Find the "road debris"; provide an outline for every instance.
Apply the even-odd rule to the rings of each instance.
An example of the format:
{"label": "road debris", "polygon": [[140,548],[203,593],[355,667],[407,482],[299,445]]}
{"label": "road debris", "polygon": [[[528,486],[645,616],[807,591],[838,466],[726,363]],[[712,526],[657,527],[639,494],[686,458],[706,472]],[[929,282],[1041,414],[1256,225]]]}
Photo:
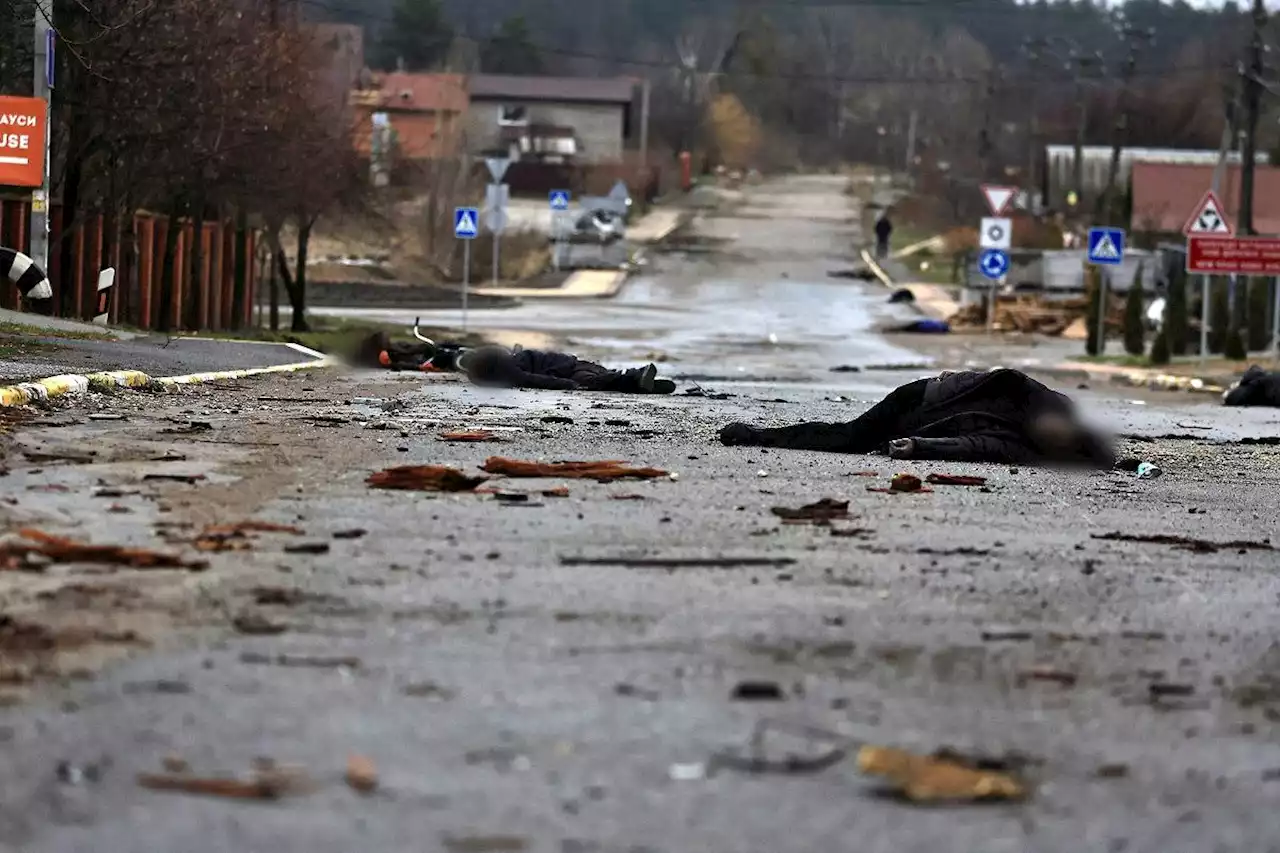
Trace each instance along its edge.
{"label": "road debris", "polygon": [[742,557],[680,558],[656,558],[616,556],[618,557],[561,557],[559,563],[563,566],[605,566],[614,565],[632,568],[658,568],[674,570],[680,568],[726,568],[749,567],[777,567],[793,565],[796,561],[792,558]]}
{"label": "road debris", "polygon": [[1017,677],[1018,684],[1022,686],[1031,681],[1044,681],[1056,683],[1066,687],[1075,686],[1078,677],[1075,673],[1049,666],[1036,666],[1031,668],[1020,671]]}
{"label": "road debris", "polygon": [[284,546],[284,552],[288,554],[315,555],[322,555],[330,552],[332,546],[327,542],[307,542]]}
{"label": "road debris", "polygon": [[429,465],[393,467],[373,474],[365,481],[370,488],[396,490],[457,492],[472,491],[490,478],[481,476],[469,476],[454,468]]}
{"label": "road debris", "polygon": [[257,768],[251,778],[246,780],[232,777],[204,777],[192,776],[185,773],[142,773],[137,776],[137,782],[141,787],[151,790],[245,800],[276,800],[288,795],[305,793],[313,788],[302,771],[278,768],[274,766]]}
{"label": "road debris", "polygon": [[200,421],[190,421],[185,424],[177,427],[164,428],[159,431],[160,434],[175,435],[187,435],[211,431],[213,428],[212,423]]}
{"label": "road debris", "polygon": [[736,684],[731,691],[730,698],[735,701],[783,701],[786,697],[780,685],[772,681],[752,680],[754,681],[743,681]]}
{"label": "road debris", "polygon": [[267,664],[287,667],[308,668],[358,669],[362,662],[359,657],[351,656],[322,656],[300,655],[282,653],[274,655],[270,655],[253,652],[245,652],[240,655],[240,662],[248,664]]}
{"label": "road debris", "polygon": [[202,474],[185,474],[151,473],[143,476],[143,482],[173,482],[192,485],[207,479],[206,475]]}
{"label": "road debris", "polygon": [[1129,775],[1130,771],[1129,765],[1121,762],[1109,762],[1099,766],[1094,772],[1095,777],[1105,779],[1125,778]]}
{"label": "road debris", "polygon": [[931,473],[926,478],[926,482],[933,485],[963,486],[969,487],[986,485],[986,478],[978,476]]}
{"label": "road debris", "polygon": [[1154,464],[1147,462],[1143,462],[1138,465],[1135,473],[1138,479],[1154,479],[1162,476],[1163,470]]}
{"label": "road debris", "polygon": [[542,497],[549,498],[568,498],[570,495],[569,487],[564,486],[543,490],[540,493]]}
{"label": "road debris", "polygon": [[1097,540],[1168,545],[1176,549],[1191,551],[1197,553],[1215,553],[1221,550],[1232,550],[1243,551],[1250,550],[1271,551],[1276,549],[1267,539],[1257,542],[1242,540],[1236,540],[1224,542],[1217,542],[1170,534],[1125,534],[1118,531],[1104,534],[1092,534],[1091,538]]}
{"label": "road debris", "polygon": [[207,561],[146,549],[81,543],[32,528],[24,528],[17,531],[17,535],[33,543],[14,542],[0,543],[0,568],[19,568],[28,564],[32,555],[39,555],[59,563],[91,563],[121,566],[138,569],[182,569],[201,572],[209,567]]}
{"label": "road debris", "polygon": [[35,463],[66,462],[73,464],[89,464],[97,461],[95,453],[78,453],[70,451],[26,451],[22,454],[27,461]]}
{"label": "road debris", "polygon": [[614,495],[609,495],[610,499],[616,501],[646,501],[649,499],[647,496],[639,494],[618,494]]}
{"label": "road debris", "polygon": [[566,416],[551,415],[540,418],[541,422],[549,424],[574,424],[574,419]]}
{"label": "road debris", "polygon": [[379,787],[379,778],[375,764],[368,758],[358,755],[351,755],[348,759],[344,778],[348,786],[359,793],[366,794],[374,792]]}
{"label": "road debris", "polygon": [[640,687],[636,685],[624,682],[620,682],[614,686],[614,693],[619,696],[640,699],[646,701],[657,701],[661,698],[661,694],[657,691]]}
{"label": "road debris", "polygon": [[706,777],[708,768],[706,764],[699,762],[677,763],[670,765],[668,772],[669,778],[674,781],[697,781]]}
{"label": "road debris", "polygon": [[625,461],[616,460],[598,461],[566,461],[550,463],[542,463],[496,457],[487,458],[481,469],[490,474],[506,476],[531,478],[538,477],[582,479],[592,479],[603,482],[621,479],[654,479],[668,476],[668,472],[655,468],[630,468]]}
{"label": "road debris", "polygon": [[304,531],[296,526],[249,520],[229,524],[210,526],[201,531],[192,544],[198,551],[215,552],[248,550],[252,544],[251,533],[276,533],[292,535],[303,535]]}
{"label": "road debris", "polygon": [[259,613],[252,612],[239,615],[233,619],[232,624],[235,630],[242,634],[253,636],[273,636],[285,633],[288,629],[288,625],[271,620]]}
{"label": "road debris", "polygon": [[847,520],[851,517],[848,511],[849,501],[838,501],[832,498],[823,498],[819,501],[796,508],[792,508],[777,506],[771,508],[771,512],[782,519],[784,523],[797,524],[809,523],[818,526],[829,525],[832,520]]}
{"label": "road debris", "polygon": [[446,442],[468,442],[472,443],[493,442],[504,442],[509,440],[488,430],[475,430],[471,431],[449,432],[441,433],[437,436],[438,440]]}
{"label": "road debris", "polygon": [[882,493],[932,493],[930,489],[924,487],[920,478],[912,474],[899,473],[892,476],[889,488],[867,486],[867,491]]}
{"label": "road debris", "polygon": [[336,540],[353,540],[362,538],[367,535],[368,531],[362,528],[351,528],[342,530],[334,531],[331,536]]}
{"label": "road debris", "polygon": [[900,749],[867,745],[858,750],[857,763],[860,772],[888,780],[891,791],[914,803],[1016,801],[1026,799],[1027,791],[1023,784],[1011,774],[974,768],[960,761],[954,755],[920,756]]}
{"label": "road debris", "polygon": [[1148,692],[1152,699],[1158,699],[1168,697],[1186,697],[1194,695],[1195,691],[1194,685],[1181,683],[1155,682],[1148,685]]}

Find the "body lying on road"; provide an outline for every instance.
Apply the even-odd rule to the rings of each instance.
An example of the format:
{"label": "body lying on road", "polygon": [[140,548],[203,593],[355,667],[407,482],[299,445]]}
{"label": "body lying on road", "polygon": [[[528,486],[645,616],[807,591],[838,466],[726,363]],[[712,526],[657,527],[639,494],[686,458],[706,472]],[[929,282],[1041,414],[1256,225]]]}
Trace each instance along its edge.
{"label": "body lying on road", "polygon": [[1229,406],[1248,407],[1259,406],[1280,408],[1280,373],[1268,372],[1255,365],[1249,368],[1238,383],[1224,394],[1224,405]]}
{"label": "body lying on road", "polygon": [[526,349],[511,350],[496,346],[488,346],[465,352],[459,359],[459,366],[475,384],[493,387],[507,387],[558,390],[577,390],[651,394],[670,394],[675,388],[673,381],[656,378],[657,369],[653,364],[625,371],[613,370],[567,353]]}
{"label": "body lying on road", "polygon": [[956,372],[911,382],[898,388],[858,418],[846,423],[812,422],[777,428],[758,428],[737,422],[721,429],[720,440],[726,444],[851,453],[887,452],[892,458],[1032,464],[1062,464],[1110,469],[1116,461],[1110,441],[1080,423],[1070,399],[1016,370],[1002,369],[989,372]]}

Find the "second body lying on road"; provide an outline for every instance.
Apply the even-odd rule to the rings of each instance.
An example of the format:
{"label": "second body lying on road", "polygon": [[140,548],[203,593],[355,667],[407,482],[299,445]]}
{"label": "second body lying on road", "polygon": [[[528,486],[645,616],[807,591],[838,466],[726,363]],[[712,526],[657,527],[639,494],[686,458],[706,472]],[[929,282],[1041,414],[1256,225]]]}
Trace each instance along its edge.
{"label": "second body lying on road", "polygon": [[1111,442],[1081,424],[1069,399],[1016,370],[1001,369],[989,372],[957,372],[912,382],[898,388],[858,418],[846,423],[805,423],[779,428],[755,428],[738,422],[721,429],[720,440],[727,445],[748,445],[852,453],[886,452],[896,458],[1036,464],[1066,464],[1109,469],[1115,461]]}
{"label": "second body lying on road", "polygon": [[650,364],[645,367],[622,371],[610,369],[567,353],[523,349],[513,352],[502,347],[490,346],[466,352],[461,361],[462,370],[478,385],[555,390],[579,390],[650,394],[671,394],[675,387],[671,380],[656,379],[656,367]]}

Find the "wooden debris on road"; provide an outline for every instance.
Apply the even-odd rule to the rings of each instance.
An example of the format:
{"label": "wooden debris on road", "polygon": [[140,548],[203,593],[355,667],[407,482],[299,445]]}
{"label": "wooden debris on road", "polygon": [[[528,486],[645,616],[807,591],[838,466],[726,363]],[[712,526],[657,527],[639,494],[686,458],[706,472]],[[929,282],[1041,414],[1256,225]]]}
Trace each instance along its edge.
{"label": "wooden debris on road", "polygon": [[252,539],[249,534],[258,533],[277,533],[297,536],[305,534],[303,530],[295,526],[250,520],[230,524],[210,526],[204,529],[192,543],[197,550],[208,552],[215,552],[247,550],[252,547]]}
{"label": "wooden debris on road", "polygon": [[315,787],[300,770],[276,767],[273,763],[257,768],[250,779],[241,779],[233,777],[202,777],[189,775],[185,772],[145,773],[137,775],[137,783],[142,787],[150,790],[208,796],[230,799],[249,800],[275,800],[291,794],[307,793]]}
{"label": "wooden debris on road", "polygon": [[475,430],[473,431],[447,432],[438,434],[438,440],[448,442],[470,442],[474,443],[487,442],[504,442],[508,440],[488,430]]}
{"label": "wooden debris on road", "polygon": [[474,491],[476,487],[487,481],[488,477],[471,477],[456,469],[443,466],[418,465],[414,466],[401,466],[374,473],[365,481],[370,488],[394,490],[456,492]]}
{"label": "wooden debris on road", "polygon": [[667,471],[651,467],[635,468],[626,467],[627,462],[618,460],[594,461],[570,461],[543,463],[495,457],[488,458],[481,467],[487,473],[512,477],[534,477],[592,479],[603,482],[621,479],[655,479],[669,476]]}
{"label": "wooden debris on road", "polygon": [[968,486],[984,486],[987,482],[985,477],[964,475],[959,475],[932,473],[926,477],[926,482],[933,485]]}
{"label": "wooden debris on road", "polygon": [[191,571],[201,571],[208,568],[208,561],[186,558],[179,555],[139,548],[81,543],[64,537],[52,535],[33,528],[25,528],[18,531],[18,535],[34,544],[16,542],[0,543],[0,569],[15,569],[29,563],[32,555],[38,555],[55,562],[79,562],[112,565],[140,569],[183,569]]}
{"label": "wooden debris on road", "polygon": [[1027,789],[1010,774],[966,766],[950,756],[921,756],[899,749],[869,745],[861,748],[856,756],[860,772],[887,780],[892,791],[915,803],[1017,801],[1026,799]]}
{"label": "wooden debris on road", "polygon": [[823,498],[819,501],[796,508],[792,508],[777,506],[771,508],[772,513],[782,519],[784,523],[797,524],[812,524],[816,526],[829,526],[832,520],[846,520],[851,517],[848,510],[849,501],[838,501],[832,498]]}

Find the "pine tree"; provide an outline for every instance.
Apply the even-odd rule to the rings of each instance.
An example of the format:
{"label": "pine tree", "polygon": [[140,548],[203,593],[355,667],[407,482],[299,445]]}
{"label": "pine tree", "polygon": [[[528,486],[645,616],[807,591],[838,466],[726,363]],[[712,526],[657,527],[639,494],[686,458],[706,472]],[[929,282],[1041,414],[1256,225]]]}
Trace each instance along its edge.
{"label": "pine tree", "polygon": [[1248,333],[1248,350],[1256,352],[1266,350],[1270,342],[1269,328],[1271,314],[1269,281],[1265,277],[1250,278],[1248,297],[1249,302],[1247,327]]}
{"label": "pine tree", "polygon": [[1123,325],[1123,339],[1126,352],[1131,355],[1140,356],[1145,352],[1145,338],[1144,295],[1142,279],[1143,266],[1140,262],[1126,297]]}
{"label": "pine tree", "polygon": [[1163,326],[1157,333],[1153,342],[1150,355],[1149,360],[1152,365],[1165,365],[1169,364],[1171,360],[1171,356],[1166,329]]}
{"label": "pine tree", "polygon": [[1245,361],[1248,357],[1243,332],[1236,324],[1232,324],[1227,332],[1223,348],[1223,354],[1227,359],[1235,361]]}
{"label": "pine tree", "polygon": [[1191,283],[1185,269],[1177,269],[1171,277],[1162,326],[1165,332],[1168,347],[1172,355],[1186,355],[1189,337],[1188,310],[1188,289]]}
{"label": "pine tree", "polygon": [[439,0],[396,0],[390,21],[380,33],[373,51],[377,68],[389,71],[403,66],[404,70],[412,72],[430,70],[440,65],[447,57],[453,42],[453,31],[442,10]]}
{"label": "pine tree", "polygon": [[532,33],[526,17],[515,15],[503,20],[494,35],[485,41],[480,47],[480,66],[483,72],[489,74],[535,75],[540,74],[544,71],[544,63],[537,47],[532,40]]}
{"label": "pine tree", "polygon": [[1091,356],[1098,356],[1103,350],[1104,338],[1099,338],[1099,319],[1102,311],[1101,298],[1101,287],[1102,281],[1101,272],[1096,266],[1090,265],[1086,268],[1085,278],[1088,297],[1088,306],[1086,314],[1087,337],[1086,342],[1086,353]]}

